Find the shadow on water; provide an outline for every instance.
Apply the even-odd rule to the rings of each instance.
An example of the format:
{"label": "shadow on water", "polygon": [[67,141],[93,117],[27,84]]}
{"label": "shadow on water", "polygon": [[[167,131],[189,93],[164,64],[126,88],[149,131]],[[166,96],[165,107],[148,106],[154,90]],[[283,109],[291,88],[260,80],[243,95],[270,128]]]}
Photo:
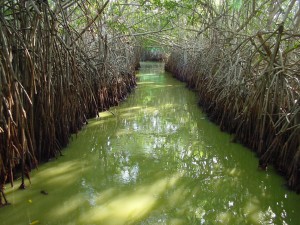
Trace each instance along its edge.
{"label": "shadow on water", "polygon": [[[283,179],[270,170],[266,172],[257,170],[257,160],[252,152],[238,144],[232,143],[230,135],[220,132],[219,128],[206,119],[198,107],[196,94],[187,90],[184,84],[177,81],[163,71],[163,63],[142,63],[138,86],[132,95],[118,107],[111,108],[109,112],[101,112],[99,118],[91,120],[87,127],[83,129],[64,152],[64,156],[55,161],[43,165],[33,173],[31,186],[25,191],[20,191],[15,188],[7,187],[7,197],[13,205],[0,209],[0,224],[161,224],[300,224],[300,196],[283,188]],[[42,195],[40,190],[45,190],[50,194]]]}

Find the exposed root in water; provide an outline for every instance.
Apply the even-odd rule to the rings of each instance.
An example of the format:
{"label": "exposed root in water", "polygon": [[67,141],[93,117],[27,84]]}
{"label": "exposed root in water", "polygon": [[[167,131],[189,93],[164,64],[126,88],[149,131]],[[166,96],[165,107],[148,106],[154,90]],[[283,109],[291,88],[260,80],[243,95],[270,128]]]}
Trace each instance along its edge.
{"label": "exposed root in water", "polygon": [[[1,188],[0,193],[0,207],[6,206],[11,204],[7,201],[7,200],[4,192]],[[2,200],[3,198],[3,202]]]}
{"label": "exposed root in water", "polygon": [[[300,68],[296,61],[295,55],[299,54],[299,49],[288,53],[292,55],[284,61],[280,60],[281,56],[274,52],[273,56],[284,70],[278,70],[278,66],[270,65],[270,59],[260,60],[258,64],[248,59],[249,55],[247,45],[237,54],[232,54],[230,49],[215,45],[211,46],[203,46],[202,50],[196,52],[178,48],[174,48],[165,69],[170,72],[181,81],[187,82],[187,86],[197,90],[199,94],[199,104],[211,120],[220,125],[220,129],[235,134],[235,140],[240,142],[257,152],[259,159],[259,168],[267,170],[267,165],[272,164],[280,174],[286,176],[288,184],[293,190],[300,191],[300,107],[299,103],[300,95],[300,88],[298,76]],[[252,53],[251,58],[259,58],[259,51]],[[294,38],[288,37],[285,41],[294,42]],[[276,32],[267,37],[282,35]]]}
{"label": "exposed root in water", "polygon": [[[57,6],[53,8],[41,1],[36,5],[35,1],[30,2],[36,7],[29,7],[22,0],[1,2],[1,11],[6,13],[1,15],[0,40],[1,47],[0,52],[0,96],[1,100],[0,107],[0,186],[4,186],[8,181],[13,185],[14,177],[21,176],[21,182],[20,189],[24,189],[26,177],[30,182],[29,172],[41,162],[46,162],[61,155],[61,149],[67,146],[72,133],[77,134],[83,126],[87,124],[88,119],[96,116],[100,111],[107,110],[112,106],[119,104],[136,85],[135,70],[138,66],[140,47],[135,47],[135,41],[130,38],[115,38],[113,42],[107,39],[108,33],[113,31],[106,29],[104,34],[100,24],[93,22],[100,18],[109,1],[97,4],[96,16],[93,20],[87,15],[86,7],[80,7],[76,6],[78,10],[68,10],[71,4],[62,9],[58,9],[60,4],[52,3]],[[81,15],[83,28],[80,34],[72,28],[78,24],[72,24],[80,13]],[[2,189],[1,194],[6,204],[7,202]],[[75,3],[81,6],[82,2]]]}

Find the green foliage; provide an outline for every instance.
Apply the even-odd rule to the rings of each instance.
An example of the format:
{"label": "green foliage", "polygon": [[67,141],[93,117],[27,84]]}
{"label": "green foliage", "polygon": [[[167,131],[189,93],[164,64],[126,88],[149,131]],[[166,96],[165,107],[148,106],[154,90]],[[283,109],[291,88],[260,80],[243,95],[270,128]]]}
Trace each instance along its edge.
{"label": "green foliage", "polygon": [[164,7],[165,9],[170,11],[174,10],[178,7],[178,3],[174,1],[172,1],[168,0],[170,1],[165,1],[164,3]]}
{"label": "green foliage", "polygon": [[243,1],[244,0],[232,0],[231,5],[232,5],[234,9],[238,10],[242,7]]}
{"label": "green foliage", "polygon": [[110,29],[115,30],[119,32],[124,33],[124,34],[129,31],[128,27],[123,23],[121,23],[113,21],[108,21],[107,24]]}
{"label": "green foliage", "polygon": [[[286,0],[278,1],[269,0],[263,1],[258,0],[254,1],[236,0],[166,0],[120,0],[116,1],[111,1],[105,15],[105,23],[107,27],[114,30],[120,35],[132,35],[141,42],[142,45],[146,45],[154,39],[158,42],[162,42],[161,39],[166,40],[170,43],[179,43],[183,40],[189,40],[192,38],[199,38],[199,34],[204,38],[210,39],[214,34],[217,29],[219,33],[219,37],[224,37],[234,30],[238,30],[243,35],[252,35],[259,30],[267,29],[271,31],[276,29],[278,24],[284,16],[286,11],[289,7],[290,1]],[[300,4],[298,0],[288,17],[285,24],[285,29],[293,29],[293,20],[298,10]],[[270,15],[270,11],[274,8],[275,12],[273,20]],[[76,26],[86,22],[80,20]],[[139,34],[145,34],[142,38]]]}

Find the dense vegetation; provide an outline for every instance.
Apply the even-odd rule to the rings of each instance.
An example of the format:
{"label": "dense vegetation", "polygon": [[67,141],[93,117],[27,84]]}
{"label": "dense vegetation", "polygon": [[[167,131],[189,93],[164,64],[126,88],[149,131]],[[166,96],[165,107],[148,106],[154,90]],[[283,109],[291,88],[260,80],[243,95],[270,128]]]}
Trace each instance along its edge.
{"label": "dense vegetation", "polygon": [[191,38],[187,38],[186,42],[182,41],[173,49],[166,68],[173,73],[180,79],[188,82],[190,86],[199,90],[199,102],[210,118],[220,124],[221,128],[235,134],[235,139],[247,145],[259,154],[259,166],[265,170],[268,164],[273,164],[279,172],[285,175],[288,180],[288,186],[300,192],[300,89],[299,76],[300,72],[299,43],[300,5],[299,1],[270,0],[262,1],[223,1],[223,4],[217,5],[207,0],[207,7],[195,7],[193,11],[197,16],[197,21],[201,21],[198,26],[189,29],[195,35]]}
{"label": "dense vegetation", "polygon": [[118,37],[113,29],[108,26],[104,14],[108,7],[108,1],[102,3],[98,1],[91,2],[79,1],[48,1],[19,1],[1,1],[0,6],[1,17],[0,36],[1,53],[0,68],[0,95],[1,99],[0,110],[0,194],[1,204],[6,202],[3,191],[3,187],[6,182],[12,183],[18,172],[22,177],[21,188],[25,188],[24,176],[29,178],[30,169],[37,167],[38,162],[48,160],[59,155],[61,148],[67,145],[71,133],[76,133],[87,122],[87,118],[96,116],[98,112],[118,103],[135,85],[135,79],[134,72],[139,60],[138,51],[135,47],[134,41],[129,37]]}
{"label": "dense vegetation", "polygon": [[3,188],[6,182],[12,182],[17,172],[21,172],[23,182],[20,188],[24,188],[24,176],[28,177],[31,169],[37,167],[38,163],[59,155],[61,148],[67,145],[71,133],[75,133],[87,122],[87,118],[95,116],[98,112],[118,103],[131,89],[135,84],[134,70],[138,65],[141,47],[147,50],[143,55],[147,58],[149,53],[154,52],[159,59],[168,56],[167,69],[199,91],[200,103],[211,119],[220,124],[222,129],[236,134],[236,139],[249,146],[258,153],[262,168],[271,163],[287,177],[289,186],[296,190],[300,190],[300,122],[299,48],[300,2],[295,0],[125,0],[116,1],[76,0],[62,1],[18,0],[3,0],[0,4],[0,133],[0,203],[6,203]]}

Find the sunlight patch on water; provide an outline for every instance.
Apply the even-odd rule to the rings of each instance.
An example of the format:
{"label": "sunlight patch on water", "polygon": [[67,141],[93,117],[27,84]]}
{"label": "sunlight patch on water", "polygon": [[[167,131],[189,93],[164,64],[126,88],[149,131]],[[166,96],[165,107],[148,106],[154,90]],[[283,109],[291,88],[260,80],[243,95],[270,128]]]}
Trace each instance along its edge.
{"label": "sunlight patch on water", "polygon": [[125,107],[121,109],[118,110],[118,112],[119,112],[134,111],[139,110],[143,107],[141,106],[136,106],[132,107]]}
{"label": "sunlight patch on water", "polygon": [[55,218],[56,217],[63,217],[67,215],[70,215],[71,212],[79,208],[82,204],[82,194],[78,194],[73,196],[62,204],[57,207],[52,209],[49,213],[51,217]]}
{"label": "sunlight patch on water", "polygon": [[123,224],[136,221],[145,216],[150,212],[155,205],[161,194],[162,194],[168,189],[174,186],[179,178],[178,175],[171,178],[166,178],[160,179],[156,181],[152,184],[140,186],[136,188],[134,192],[128,193],[123,193],[113,197],[108,201],[100,196],[97,202],[97,206],[92,208],[85,214],[79,219],[83,223],[114,224],[114,225]]}
{"label": "sunlight patch on water", "polygon": [[249,199],[247,203],[243,209],[244,215],[250,219],[254,224],[259,224],[260,222],[261,213],[260,206],[260,202],[258,198],[257,197],[253,197]]}

